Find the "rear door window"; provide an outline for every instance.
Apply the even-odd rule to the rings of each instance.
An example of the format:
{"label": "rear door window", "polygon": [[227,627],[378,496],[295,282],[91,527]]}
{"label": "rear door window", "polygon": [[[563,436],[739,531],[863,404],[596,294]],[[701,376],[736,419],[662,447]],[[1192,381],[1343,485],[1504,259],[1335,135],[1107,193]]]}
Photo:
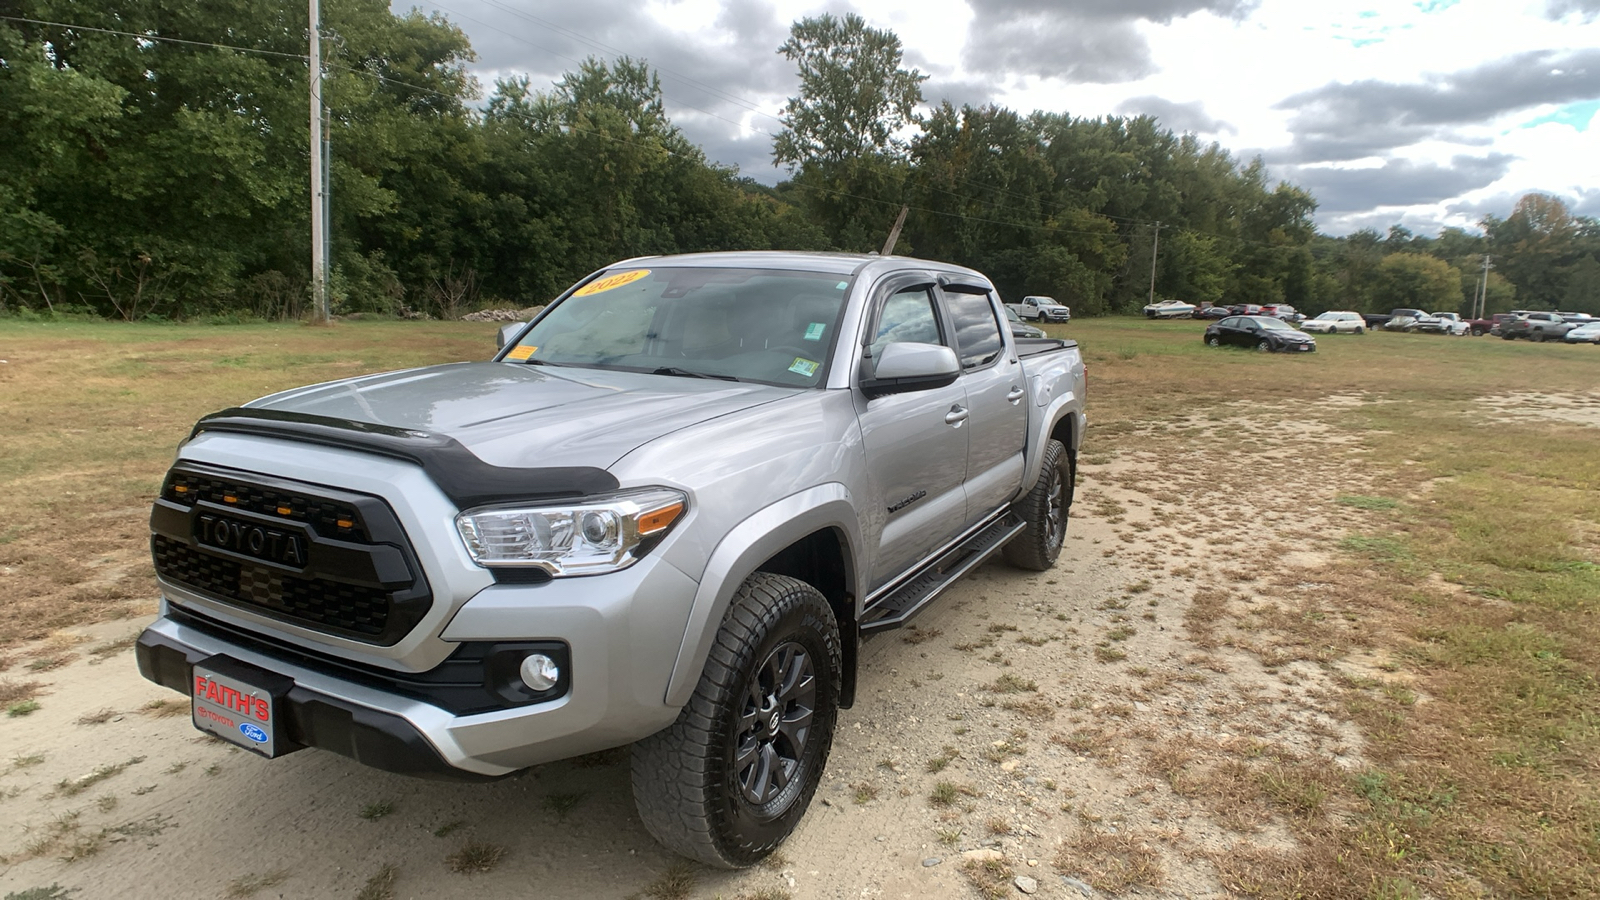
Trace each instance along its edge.
{"label": "rear door window", "polygon": [[975,369],[993,364],[1004,350],[1004,342],[989,294],[951,293],[944,294],[954,328],[958,353],[964,369]]}

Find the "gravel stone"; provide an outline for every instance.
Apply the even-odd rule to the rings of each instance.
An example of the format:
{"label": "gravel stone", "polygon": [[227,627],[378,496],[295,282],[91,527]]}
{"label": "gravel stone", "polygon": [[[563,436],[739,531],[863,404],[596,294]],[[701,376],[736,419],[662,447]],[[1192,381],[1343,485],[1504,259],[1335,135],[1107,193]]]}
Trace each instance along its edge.
{"label": "gravel stone", "polygon": [[1023,875],[1015,876],[1014,884],[1023,894],[1034,894],[1038,889],[1038,882],[1034,878]]}
{"label": "gravel stone", "polygon": [[942,857],[931,857],[922,860],[921,864],[924,868],[937,866],[943,862]]}

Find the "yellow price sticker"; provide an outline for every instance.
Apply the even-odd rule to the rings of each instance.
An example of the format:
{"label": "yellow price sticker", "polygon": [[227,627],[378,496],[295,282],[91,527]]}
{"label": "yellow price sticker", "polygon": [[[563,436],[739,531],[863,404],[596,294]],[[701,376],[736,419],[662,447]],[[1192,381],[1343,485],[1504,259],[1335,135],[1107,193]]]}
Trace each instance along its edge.
{"label": "yellow price sticker", "polygon": [[506,355],[505,359],[510,360],[525,361],[532,357],[537,350],[537,346],[520,345],[514,348]]}
{"label": "yellow price sticker", "polygon": [[644,278],[650,274],[650,270],[636,270],[603,277],[589,283],[575,292],[573,296],[587,296],[606,291],[629,284]]}

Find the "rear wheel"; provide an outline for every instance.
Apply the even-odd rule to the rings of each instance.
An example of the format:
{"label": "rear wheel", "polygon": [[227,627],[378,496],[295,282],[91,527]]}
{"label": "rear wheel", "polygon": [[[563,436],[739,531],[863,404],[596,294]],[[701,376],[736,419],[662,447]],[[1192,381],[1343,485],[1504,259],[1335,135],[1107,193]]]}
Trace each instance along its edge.
{"label": "rear wheel", "polygon": [[1530,332],[1530,340],[1536,343],[1544,342],[1545,338],[1545,334],[1541,331],[1536,331]]}
{"label": "rear wheel", "polygon": [[1039,477],[1031,491],[1016,507],[1026,524],[1025,529],[1010,540],[1002,550],[1005,561],[1014,566],[1035,571],[1043,571],[1052,567],[1059,556],[1064,540],[1075,490],[1075,458],[1059,440],[1050,440],[1045,447]]}
{"label": "rear wheel", "polygon": [[739,588],[719,630],[695,692],[672,726],[633,745],[632,781],[637,810],[646,829],[668,849],[712,866],[735,869],[753,865],[776,849],[797,826],[815,792],[831,748],[841,684],[842,656],[837,623],[826,598],[810,585],[790,577],[756,572]]}
{"label": "rear wheel", "polygon": [[1359,335],[1364,333],[1364,328],[1360,326],[1356,326],[1353,333]]}
{"label": "rear wheel", "polygon": [[1220,347],[1221,345],[1220,339],[1216,336],[1211,336],[1206,338],[1207,345],[1213,347]]}

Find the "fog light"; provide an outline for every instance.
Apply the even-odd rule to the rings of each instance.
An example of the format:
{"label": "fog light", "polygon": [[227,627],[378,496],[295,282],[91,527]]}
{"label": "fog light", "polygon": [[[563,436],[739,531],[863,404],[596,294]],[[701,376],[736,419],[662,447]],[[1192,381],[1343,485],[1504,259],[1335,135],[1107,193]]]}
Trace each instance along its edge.
{"label": "fog light", "polygon": [[560,677],[560,668],[553,659],[543,654],[534,653],[523,659],[520,668],[521,678],[529,688],[537,692],[543,692],[555,687]]}

